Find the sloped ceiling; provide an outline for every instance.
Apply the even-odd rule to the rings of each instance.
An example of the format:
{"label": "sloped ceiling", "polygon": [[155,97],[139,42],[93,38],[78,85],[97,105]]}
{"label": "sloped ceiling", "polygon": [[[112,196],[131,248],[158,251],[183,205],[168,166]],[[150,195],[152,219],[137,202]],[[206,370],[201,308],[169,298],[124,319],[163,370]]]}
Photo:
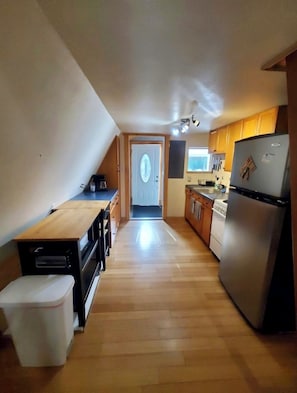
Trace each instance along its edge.
{"label": "sloped ceiling", "polygon": [[273,106],[287,103],[286,74],[281,72],[270,72],[261,70],[262,65],[296,42],[297,32],[297,0],[106,0],[38,0],[39,5],[67,46],[118,126],[122,131],[152,133],[171,133],[171,123],[192,113],[192,101],[196,99],[195,115],[201,122],[197,129],[192,124],[190,132],[205,132]]}

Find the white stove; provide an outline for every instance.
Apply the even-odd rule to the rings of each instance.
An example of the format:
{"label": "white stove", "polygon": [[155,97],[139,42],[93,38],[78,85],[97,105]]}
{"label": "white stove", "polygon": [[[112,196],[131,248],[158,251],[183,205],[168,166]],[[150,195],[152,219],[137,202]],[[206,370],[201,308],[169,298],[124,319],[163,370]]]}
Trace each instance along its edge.
{"label": "white stove", "polygon": [[213,206],[213,211],[219,212],[220,213],[226,217],[227,205],[228,202],[225,198],[224,200],[220,199],[215,199]]}
{"label": "white stove", "polygon": [[223,199],[215,199],[212,210],[213,211],[210,240],[210,248],[220,261],[221,256],[221,252],[223,241],[223,237],[227,208],[228,204],[226,199],[222,200]]}

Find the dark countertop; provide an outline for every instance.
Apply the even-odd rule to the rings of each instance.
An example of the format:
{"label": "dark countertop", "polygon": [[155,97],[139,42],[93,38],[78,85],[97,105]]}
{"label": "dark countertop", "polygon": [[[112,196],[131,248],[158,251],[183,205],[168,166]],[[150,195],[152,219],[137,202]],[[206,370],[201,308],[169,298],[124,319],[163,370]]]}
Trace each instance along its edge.
{"label": "dark countertop", "polygon": [[220,192],[222,191],[218,190],[214,187],[203,186],[190,184],[191,185],[186,185],[186,189],[187,188],[209,199],[213,201],[216,199],[228,199],[228,193]]}
{"label": "dark countertop", "polygon": [[107,189],[109,190],[99,191],[95,192],[85,191],[79,194],[72,198],[70,199],[73,200],[107,200],[111,201],[115,195],[118,190],[116,189]]}

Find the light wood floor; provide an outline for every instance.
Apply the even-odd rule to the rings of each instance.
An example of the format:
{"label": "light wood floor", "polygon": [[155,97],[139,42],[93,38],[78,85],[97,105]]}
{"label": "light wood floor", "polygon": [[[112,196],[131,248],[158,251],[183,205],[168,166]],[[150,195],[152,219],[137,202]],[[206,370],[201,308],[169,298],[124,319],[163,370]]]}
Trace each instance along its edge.
{"label": "light wood floor", "polygon": [[20,368],[11,342],[6,339],[0,340],[0,392],[22,393],[204,393],[297,393],[297,342],[295,334],[277,335],[263,335],[255,332],[248,326],[227,296],[218,279],[218,262],[182,218],[167,221],[132,221],[121,225],[115,245],[107,262],[107,270],[102,274],[90,315],[84,332],[75,334],[74,343],[65,367],[43,368]]}

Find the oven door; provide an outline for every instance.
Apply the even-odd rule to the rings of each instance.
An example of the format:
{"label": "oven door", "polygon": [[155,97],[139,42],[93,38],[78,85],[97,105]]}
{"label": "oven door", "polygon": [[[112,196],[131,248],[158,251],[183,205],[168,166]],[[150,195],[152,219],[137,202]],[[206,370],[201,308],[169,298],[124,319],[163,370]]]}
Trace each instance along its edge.
{"label": "oven door", "polygon": [[221,251],[222,247],[224,230],[225,222],[225,216],[219,212],[213,209],[212,223],[211,227],[210,246],[210,248],[215,255],[220,261],[221,255]]}

